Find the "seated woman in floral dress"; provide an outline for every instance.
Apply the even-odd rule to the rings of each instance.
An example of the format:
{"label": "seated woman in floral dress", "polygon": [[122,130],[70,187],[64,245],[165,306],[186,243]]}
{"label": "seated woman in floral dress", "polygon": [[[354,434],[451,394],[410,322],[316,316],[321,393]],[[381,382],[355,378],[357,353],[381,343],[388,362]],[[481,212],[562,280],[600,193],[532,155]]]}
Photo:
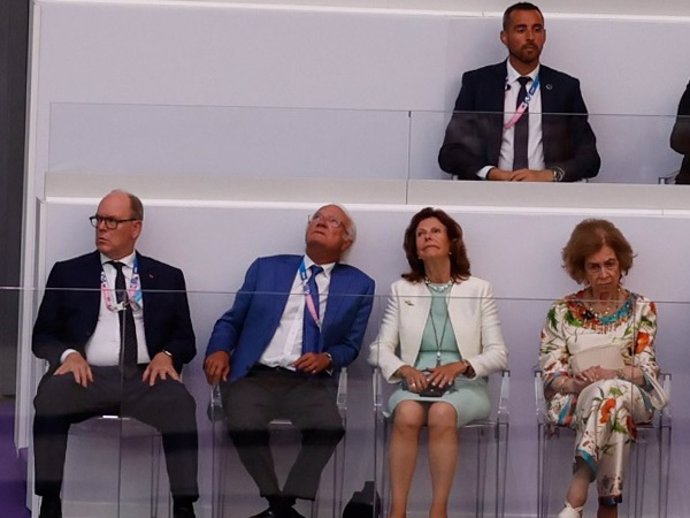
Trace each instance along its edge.
{"label": "seated woman in floral dress", "polygon": [[636,436],[636,423],[648,422],[653,416],[654,408],[663,406],[666,398],[657,380],[659,370],[653,346],[656,330],[656,305],[647,298],[624,288],[620,283],[631,267],[634,255],[630,245],[620,231],[610,221],[588,218],[577,225],[562,253],[564,267],[574,281],[584,285],[584,289],[555,302],[549,310],[541,337],[540,364],[544,374],[545,394],[548,402],[547,415],[552,422],[573,428],[576,432],[574,468],[564,507],[558,518],[581,518],[590,482],[596,480],[599,497],[598,518],[618,517],[617,506],[621,501],[629,447]]}

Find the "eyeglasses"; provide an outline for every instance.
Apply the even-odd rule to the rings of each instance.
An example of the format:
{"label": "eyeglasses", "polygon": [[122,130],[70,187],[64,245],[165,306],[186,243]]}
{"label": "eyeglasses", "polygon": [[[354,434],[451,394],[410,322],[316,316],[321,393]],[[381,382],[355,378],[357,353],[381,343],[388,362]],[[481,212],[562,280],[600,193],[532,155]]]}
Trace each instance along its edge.
{"label": "eyeglasses", "polygon": [[93,216],[89,217],[89,221],[94,228],[98,228],[102,222],[108,230],[113,230],[118,228],[119,224],[128,222],[137,221],[137,218],[119,219],[107,217],[103,217],[98,215]]}
{"label": "eyeglasses", "polygon": [[312,214],[308,217],[308,221],[311,225],[311,223],[317,223],[322,222],[326,224],[329,228],[334,229],[339,228],[343,226],[343,222],[334,217],[328,217],[323,215],[319,212]]}

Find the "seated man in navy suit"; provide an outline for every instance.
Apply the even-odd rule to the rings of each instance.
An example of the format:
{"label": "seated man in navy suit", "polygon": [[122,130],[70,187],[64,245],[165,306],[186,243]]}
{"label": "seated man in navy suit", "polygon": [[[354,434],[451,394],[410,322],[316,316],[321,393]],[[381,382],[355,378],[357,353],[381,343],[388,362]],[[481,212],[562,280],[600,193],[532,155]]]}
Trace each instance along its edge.
{"label": "seated man in navy suit", "polygon": [[[297,518],[301,516],[293,507],[297,498],[313,500],[317,491],[320,475],[344,432],[336,404],[335,373],[352,362],[358,355],[373,303],[374,281],[358,269],[338,262],[355,240],[355,225],[342,207],[327,204],[311,216],[306,231],[306,255],[282,255],[259,258],[251,265],[232,306],[216,323],[208,345],[204,367],[209,383],[221,385],[222,401],[230,434],[243,464],[258,486],[269,507],[252,518]],[[302,447],[282,490],[279,486],[269,445],[268,423],[278,417],[290,419],[302,433]]]}
{"label": "seated man in navy suit", "polygon": [[500,38],[510,53],[506,61],[467,72],[463,75],[461,89],[439,153],[439,165],[445,171],[465,180],[568,182],[596,176],[600,166],[595,136],[587,120],[587,111],[577,79],[540,64],[540,57],[546,38],[543,15],[537,6],[527,2],[519,2],[505,10]]}
{"label": "seated man in navy suit", "polygon": [[174,518],[194,518],[193,502],[198,498],[197,475],[197,436],[194,400],[179,379],[180,370],[196,353],[183,273],[178,269],[139,254],[134,248],[143,226],[143,205],[135,195],[114,190],[102,199],[90,221],[94,227],[97,251],[55,264],[50,274],[33,332],[33,352],[50,363],[49,369],[40,382],[35,400],[34,443],[36,494],[42,497],[40,518],[60,518],[62,514],[60,496],[68,434],[70,425],[101,414],[131,416],[161,431],[173,499]]}

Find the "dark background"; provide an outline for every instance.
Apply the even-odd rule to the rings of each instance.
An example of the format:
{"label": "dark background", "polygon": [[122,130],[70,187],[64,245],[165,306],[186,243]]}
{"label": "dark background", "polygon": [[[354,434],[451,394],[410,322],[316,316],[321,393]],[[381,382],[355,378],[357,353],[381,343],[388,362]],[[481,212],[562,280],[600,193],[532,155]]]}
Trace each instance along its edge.
{"label": "dark background", "polygon": [[0,0],[0,395],[13,395],[15,391],[17,350],[18,312],[20,274],[22,216],[24,172],[28,33],[30,0]]}

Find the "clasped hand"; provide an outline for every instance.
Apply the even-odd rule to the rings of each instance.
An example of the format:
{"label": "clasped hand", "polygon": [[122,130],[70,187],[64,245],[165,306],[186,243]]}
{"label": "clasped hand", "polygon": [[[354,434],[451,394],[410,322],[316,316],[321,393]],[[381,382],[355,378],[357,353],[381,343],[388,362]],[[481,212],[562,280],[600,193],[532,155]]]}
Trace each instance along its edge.
{"label": "clasped hand", "polygon": [[533,170],[525,168],[513,171],[502,170],[497,168],[492,168],[489,173],[489,180],[494,181],[543,182],[553,182],[553,172],[547,169],[541,170]]}
{"label": "clasped hand", "polygon": [[575,379],[590,384],[601,380],[612,379],[617,377],[617,371],[610,369],[606,369],[599,366],[592,366],[581,372],[575,376]]}
{"label": "clasped hand", "polygon": [[457,377],[465,372],[468,365],[464,362],[456,362],[432,368],[426,369],[427,374],[411,366],[404,366],[399,369],[399,375],[404,378],[409,391],[417,393],[424,391],[429,385],[443,389],[448,386],[452,385]]}

